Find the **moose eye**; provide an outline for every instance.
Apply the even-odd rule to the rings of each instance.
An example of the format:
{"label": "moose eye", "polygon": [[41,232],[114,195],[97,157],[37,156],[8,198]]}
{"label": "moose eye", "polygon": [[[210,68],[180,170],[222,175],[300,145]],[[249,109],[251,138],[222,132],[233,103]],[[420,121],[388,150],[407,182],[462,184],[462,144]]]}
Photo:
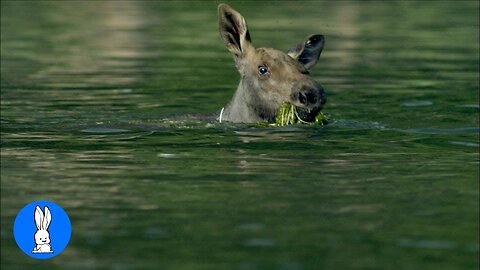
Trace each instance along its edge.
{"label": "moose eye", "polygon": [[268,73],[269,71],[268,67],[261,65],[263,66],[259,66],[258,69],[259,73],[262,75],[264,75]]}

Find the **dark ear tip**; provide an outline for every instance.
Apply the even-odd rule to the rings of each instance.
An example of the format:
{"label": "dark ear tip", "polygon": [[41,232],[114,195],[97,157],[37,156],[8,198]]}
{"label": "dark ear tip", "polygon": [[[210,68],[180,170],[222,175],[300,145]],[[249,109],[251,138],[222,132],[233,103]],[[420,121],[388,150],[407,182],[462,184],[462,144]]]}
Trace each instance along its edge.
{"label": "dark ear tip", "polygon": [[318,34],[314,34],[316,35],[312,35],[307,39],[306,44],[307,45],[314,46],[318,44],[323,43],[325,39],[324,36],[325,35]]}
{"label": "dark ear tip", "polygon": [[307,39],[311,42],[315,42],[314,43],[321,41],[322,41],[326,38],[323,37],[325,36],[320,34],[316,34],[309,37],[311,38]]}

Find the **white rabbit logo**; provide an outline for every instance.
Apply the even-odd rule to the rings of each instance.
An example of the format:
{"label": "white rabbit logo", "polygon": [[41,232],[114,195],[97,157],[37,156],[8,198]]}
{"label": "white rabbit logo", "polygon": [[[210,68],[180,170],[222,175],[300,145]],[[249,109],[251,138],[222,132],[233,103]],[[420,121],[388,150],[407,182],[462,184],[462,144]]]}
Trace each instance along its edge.
{"label": "white rabbit logo", "polygon": [[44,212],[42,212],[41,208],[37,205],[35,209],[34,216],[35,223],[37,230],[34,235],[36,246],[33,248],[32,253],[53,253],[53,251],[50,244],[51,240],[50,239],[50,235],[48,231],[52,218],[51,212],[46,205],[44,209]]}

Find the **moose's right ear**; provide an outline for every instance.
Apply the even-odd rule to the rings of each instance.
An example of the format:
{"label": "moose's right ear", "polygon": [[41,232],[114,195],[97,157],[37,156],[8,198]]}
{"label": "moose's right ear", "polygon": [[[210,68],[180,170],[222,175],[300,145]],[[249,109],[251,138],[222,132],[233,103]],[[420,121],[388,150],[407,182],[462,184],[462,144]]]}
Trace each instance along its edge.
{"label": "moose's right ear", "polygon": [[219,26],[220,34],[228,50],[238,57],[245,53],[251,46],[251,39],[248,30],[246,22],[243,16],[238,12],[226,4],[220,4],[218,7],[218,14]]}

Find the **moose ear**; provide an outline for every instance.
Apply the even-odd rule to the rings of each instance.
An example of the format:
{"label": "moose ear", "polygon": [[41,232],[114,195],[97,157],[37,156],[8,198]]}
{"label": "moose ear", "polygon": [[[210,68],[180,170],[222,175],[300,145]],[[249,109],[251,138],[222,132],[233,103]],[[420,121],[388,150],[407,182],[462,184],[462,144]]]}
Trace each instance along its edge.
{"label": "moose ear", "polygon": [[241,14],[226,4],[220,4],[218,7],[218,14],[219,26],[220,34],[223,40],[225,45],[229,51],[238,57],[245,53],[251,45],[251,40],[250,35],[248,31],[247,25],[245,20]]}
{"label": "moose ear", "polygon": [[303,64],[306,69],[312,68],[317,62],[322,51],[324,47],[325,41],[324,36],[316,34],[317,35],[312,35],[308,37],[305,41],[288,50],[287,54],[293,58],[298,60],[302,64]]}

